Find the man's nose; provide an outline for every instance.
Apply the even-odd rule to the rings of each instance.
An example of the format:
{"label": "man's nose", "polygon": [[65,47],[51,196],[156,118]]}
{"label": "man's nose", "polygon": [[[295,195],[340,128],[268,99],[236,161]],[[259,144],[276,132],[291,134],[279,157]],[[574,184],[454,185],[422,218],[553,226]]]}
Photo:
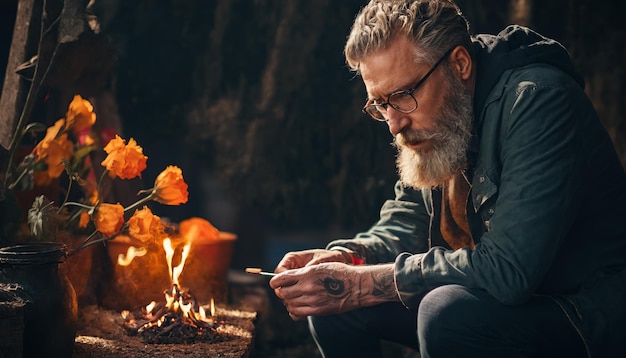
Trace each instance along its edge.
{"label": "man's nose", "polygon": [[391,134],[395,136],[404,130],[408,126],[410,126],[411,122],[410,117],[406,114],[398,111],[389,105],[387,112],[386,118]]}

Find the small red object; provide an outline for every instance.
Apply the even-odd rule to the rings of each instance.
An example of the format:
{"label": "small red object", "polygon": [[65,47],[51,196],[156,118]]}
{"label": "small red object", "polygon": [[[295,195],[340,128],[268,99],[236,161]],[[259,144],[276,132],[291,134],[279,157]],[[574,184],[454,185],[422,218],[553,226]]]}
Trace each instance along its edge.
{"label": "small red object", "polygon": [[353,254],[349,253],[349,255],[352,261],[352,265],[361,265],[365,263],[365,260]]}

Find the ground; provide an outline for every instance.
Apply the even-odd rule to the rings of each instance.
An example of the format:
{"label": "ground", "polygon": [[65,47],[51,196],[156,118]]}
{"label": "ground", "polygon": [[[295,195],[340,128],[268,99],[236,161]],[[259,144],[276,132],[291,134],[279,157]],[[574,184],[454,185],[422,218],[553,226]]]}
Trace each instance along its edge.
{"label": "ground", "polygon": [[127,335],[122,326],[123,320],[119,312],[103,309],[96,306],[81,307],[79,318],[81,325],[75,342],[74,353],[75,358],[89,357],[98,358],[108,358],[129,356],[142,358],[157,357],[176,357],[183,356],[191,358],[202,357],[246,358],[252,356],[255,312],[237,310],[225,307],[218,308],[217,315],[225,323],[220,331],[223,341],[214,343],[176,344],[145,344],[140,337]]}

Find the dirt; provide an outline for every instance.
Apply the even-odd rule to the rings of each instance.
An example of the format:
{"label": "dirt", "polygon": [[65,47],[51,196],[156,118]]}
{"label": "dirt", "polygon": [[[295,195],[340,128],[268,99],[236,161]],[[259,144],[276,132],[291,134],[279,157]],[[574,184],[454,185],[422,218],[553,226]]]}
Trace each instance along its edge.
{"label": "dirt", "polygon": [[256,312],[225,307],[216,307],[216,317],[225,324],[218,329],[223,341],[211,343],[177,344],[146,344],[139,336],[129,336],[122,327],[123,319],[120,313],[95,306],[89,306],[81,309],[79,315],[80,327],[76,337],[73,357],[77,358],[88,357],[109,357],[114,358],[128,356],[140,358],[157,357],[178,357],[183,355],[190,358],[201,357],[247,358],[253,356],[255,328],[254,323],[257,317]]}

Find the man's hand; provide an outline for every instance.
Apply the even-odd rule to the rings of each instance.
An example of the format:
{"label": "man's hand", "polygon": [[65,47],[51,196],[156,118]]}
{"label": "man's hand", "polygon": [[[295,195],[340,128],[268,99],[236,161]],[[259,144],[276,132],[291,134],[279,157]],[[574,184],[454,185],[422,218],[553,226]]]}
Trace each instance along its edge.
{"label": "man's hand", "polygon": [[325,315],[341,313],[358,308],[375,305],[380,303],[399,300],[393,281],[393,264],[362,266],[355,266],[334,262],[326,262],[315,265],[308,265],[302,268],[284,271],[270,280],[270,285],[276,294],[283,302],[292,319],[296,320],[312,315]]}
{"label": "man's hand", "polygon": [[287,270],[300,268],[317,264],[324,262],[340,262],[347,263],[351,262],[349,256],[344,252],[337,250],[313,249],[307,250],[287,253],[279,263],[273,272],[279,273]]}

